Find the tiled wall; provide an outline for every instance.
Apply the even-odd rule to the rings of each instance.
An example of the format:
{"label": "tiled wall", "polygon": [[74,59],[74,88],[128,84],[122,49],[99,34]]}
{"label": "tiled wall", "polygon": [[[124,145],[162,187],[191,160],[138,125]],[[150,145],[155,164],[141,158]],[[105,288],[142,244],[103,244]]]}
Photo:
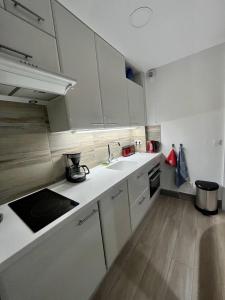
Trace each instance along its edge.
{"label": "tiled wall", "polygon": [[153,140],[161,142],[161,126],[159,125],[154,125],[150,126],[146,126],[146,136],[147,140]]}
{"label": "tiled wall", "polygon": [[[107,158],[107,144],[113,141],[119,141],[122,146],[130,143],[137,139],[144,141],[137,151],[145,151],[145,127],[140,127],[133,129],[129,129],[83,133],[74,133],[70,132],[54,133],[49,133],[48,119],[45,107],[35,105],[0,101],[0,204],[4,203],[28,192],[44,186],[56,181],[64,177],[64,161],[62,154],[66,152],[82,152],[82,163],[86,164],[91,168],[106,160]],[[112,146],[114,157],[120,156],[120,148],[117,146]]]}

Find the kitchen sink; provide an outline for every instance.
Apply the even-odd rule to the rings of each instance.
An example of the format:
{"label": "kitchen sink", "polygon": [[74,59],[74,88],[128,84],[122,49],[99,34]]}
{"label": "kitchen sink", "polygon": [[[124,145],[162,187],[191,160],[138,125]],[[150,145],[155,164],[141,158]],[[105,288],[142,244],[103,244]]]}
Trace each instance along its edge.
{"label": "kitchen sink", "polygon": [[119,170],[121,171],[135,167],[137,164],[137,162],[129,161],[120,161],[116,162],[106,167],[109,169],[115,170]]}

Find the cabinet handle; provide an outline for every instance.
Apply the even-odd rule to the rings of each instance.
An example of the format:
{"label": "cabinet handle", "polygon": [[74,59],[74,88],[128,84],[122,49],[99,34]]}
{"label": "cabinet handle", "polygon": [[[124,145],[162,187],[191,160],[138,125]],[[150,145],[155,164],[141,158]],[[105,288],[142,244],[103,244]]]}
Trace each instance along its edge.
{"label": "cabinet handle", "polygon": [[137,175],[137,179],[141,178],[144,174],[145,173],[139,173],[141,174]]}
{"label": "cabinet handle", "polygon": [[93,209],[91,213],[82,219],[79,220],[78,223],[79,226],[83,224],[84,223],[96,213],[99,211],[97,209]]}
{"label": "cabinet handle", "polygon": [[0,49],[2,48],[7,50],[11,52],[13,52],[20,55],[25,57],[25,59],[32,58],[30,59],[34,58],[30,55],[25,53],[9,47],[4,45],[0,44]]}
{"label": "cabinet handle", "polygon": [[111,196],[111,198],[112,200],[118,197],[123,191],[121,188],[118,192],[119,193],[114,194],[116,195]]}
{"label": "cabinet handle", "polygon": [[142,196],[144,197],[138,202],[140,206],[146,199],[146,196]]}
{"label": "cabinet handle", "polygon": [[104,125],[104,123],[90,123],[93,125],[100,126]]}
{"label": "cabinet handle", "polygon": [[10,0],[14,3],[14,7],[20,6],[18,7],[20,7],[31,14],[37,18],[38,22],[43,21],[44,23],[45,19],[31,10],[30,9],[19,2],[15,0]]}

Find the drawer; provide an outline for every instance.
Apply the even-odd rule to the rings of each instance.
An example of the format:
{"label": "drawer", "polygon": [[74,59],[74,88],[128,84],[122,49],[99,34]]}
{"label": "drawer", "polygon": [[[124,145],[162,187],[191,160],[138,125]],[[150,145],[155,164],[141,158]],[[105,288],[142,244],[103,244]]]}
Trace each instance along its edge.
{"label": "drawer", "polygon": [[58,56],[55,38],[39,30],[21,19],[16,17],[5,10],[0,8],[0,43],[2,47],[0,49],[0,53],[4,54],[13,59],[20,61],[25,61],[35,65],[49,71],[55,72],[59,72],[59,65]]}
{"label": "drawer", "polygon": [[149,183],[148,172],[150,169],[145,167],[136,172],[128,178],[129,197],[130,205],[132,205],[136,200],[143,192],[145,189],[149,187]]}
{"label": "drawer", "polygon": [[51,6],[50,0],[5,0],[5,6],[6,10],[7,10],[15,15],[16,15],[25,20],[34,26],[40,28],[40,29],[49,33],[52,35],[55,35],[53,21]]}
{"label": "drawer", "polygon": [[149,188],[147,188],[137,199],[131,206],[131,211],[130,209],[131,217],[131,223],[132,231],[134,231],[140,223],[145,215],[149,208],[151,203],[150,196]]}

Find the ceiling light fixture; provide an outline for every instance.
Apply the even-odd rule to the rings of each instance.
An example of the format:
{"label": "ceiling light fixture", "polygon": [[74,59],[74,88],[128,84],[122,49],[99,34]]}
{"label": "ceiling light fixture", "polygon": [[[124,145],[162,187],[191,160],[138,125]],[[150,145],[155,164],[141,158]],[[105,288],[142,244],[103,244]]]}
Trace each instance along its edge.
{"label": "ceiling light fixture", "polygon": [[150,22],[151,16],[153,12],[153,11],[150,7],[146,6],[142,6],[133,10],[131,14],[129,15],[129,19],[131,26],[135,27],[136,28],[141,28],[145,26]]}

